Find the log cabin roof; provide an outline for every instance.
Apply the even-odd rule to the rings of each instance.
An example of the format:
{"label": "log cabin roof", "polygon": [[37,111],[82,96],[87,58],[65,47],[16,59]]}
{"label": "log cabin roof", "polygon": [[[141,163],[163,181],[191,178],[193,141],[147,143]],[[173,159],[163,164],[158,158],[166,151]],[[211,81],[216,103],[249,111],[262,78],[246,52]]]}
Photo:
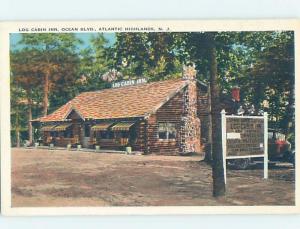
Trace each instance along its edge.
{"label": "log cabin roof", "polygon": [[113,88],[90,92],[85,92],[80,94],[52,113],[36,120],[42,122],[63,121],[67,120],[70,113],[74,111],[83,119],[96,119],[101,120],[106,119],[129,118],[142,117],[146,117],[153,113],[187,85],[188,81],[180,79],[171,79],[173,80],[168,80],[136,85],[117,88]]}

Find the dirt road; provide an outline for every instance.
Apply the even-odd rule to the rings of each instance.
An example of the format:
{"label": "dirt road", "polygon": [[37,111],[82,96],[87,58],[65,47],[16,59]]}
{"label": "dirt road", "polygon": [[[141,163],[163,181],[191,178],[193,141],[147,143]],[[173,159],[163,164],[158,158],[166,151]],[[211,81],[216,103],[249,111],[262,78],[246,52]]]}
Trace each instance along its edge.
{"label": "dirt road", "polygon": [[215,205],[294,205],[294,194],[295,186],[294,169],[289,164],[282,164],[278,166],[271,166],[268,180],[262,179],[263,171],[260,167],[242,171],[234,170],[229,170],[227,180],[227,192],[226,197],[217,199],[212,197],[212,187],[211,168],[206,163],[199,161],[198,156],[184,157],[180,156],[130,155],[102,153],[97,153],[55,150],[29,149],[19,149],[13,148],[12,153],[12,207],[53,206],[57,207],[62,206],[192,206]]}

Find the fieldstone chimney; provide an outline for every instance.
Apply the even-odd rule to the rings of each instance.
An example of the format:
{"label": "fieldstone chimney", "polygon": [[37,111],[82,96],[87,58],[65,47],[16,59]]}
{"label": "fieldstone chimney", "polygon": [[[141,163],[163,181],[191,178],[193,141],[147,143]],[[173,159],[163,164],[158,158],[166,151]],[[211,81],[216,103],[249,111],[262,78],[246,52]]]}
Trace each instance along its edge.
{"label": "fieldstone chimney", "polygon": [[183,65],[183,72],[182,76],[183,80],[195,80],[196,78],[197,71],[196,70],[194,62],[193,64]]}
{"label": "fieldstone chimney", "polygon": [[195,64],[183,65],[183,72],[182,79],[188,81],[188,84],[183,94],[183,113],[181,123],[181,135],[180,133],[181,141],[180,140],[181,147],[181,154],[185,154],[195,152],[200,152],[200,120],[197,115],[197,97],[198,99],[197,91],[196,74],[197,72],[195,68]]}

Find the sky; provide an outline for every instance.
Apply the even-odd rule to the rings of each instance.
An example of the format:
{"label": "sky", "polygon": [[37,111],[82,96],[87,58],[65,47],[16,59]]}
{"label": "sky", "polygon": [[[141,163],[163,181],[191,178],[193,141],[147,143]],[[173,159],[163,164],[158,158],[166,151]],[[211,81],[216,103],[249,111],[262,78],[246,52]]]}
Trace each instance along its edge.
{"label": "sky", "polygon": [[[92,36],[98,34],[96,33],[75,33],[75,36],[82,40],[83,42],[82,44],[78,45],[78,47],[79,49],[83,49],[89,46],[90,44],[90,39]],[[14,33],[10,34],[10,48],[13,50],[19,49],[23,47],[23,46],[18,44],[18,43],[21,39],[21,34],[19,33]],[[105,39],[106,37],[109,42],[108,45],[110,46],[114,44],[116,40],[116,38],[115,33],[104,33]]]}

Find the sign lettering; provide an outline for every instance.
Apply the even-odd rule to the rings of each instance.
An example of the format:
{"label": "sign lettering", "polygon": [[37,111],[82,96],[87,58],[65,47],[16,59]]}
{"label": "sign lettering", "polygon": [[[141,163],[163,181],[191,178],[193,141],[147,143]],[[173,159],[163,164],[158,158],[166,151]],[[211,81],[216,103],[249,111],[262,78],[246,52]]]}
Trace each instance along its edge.
{"label": "sign lettering", "polygon": [[137,79],[125,80],[117,82],[113,82],[112,85],[113,88],[117,88],[127,86],[137,85],[140,84],[147,83],[147,79],[145,78],[141,78]]}

